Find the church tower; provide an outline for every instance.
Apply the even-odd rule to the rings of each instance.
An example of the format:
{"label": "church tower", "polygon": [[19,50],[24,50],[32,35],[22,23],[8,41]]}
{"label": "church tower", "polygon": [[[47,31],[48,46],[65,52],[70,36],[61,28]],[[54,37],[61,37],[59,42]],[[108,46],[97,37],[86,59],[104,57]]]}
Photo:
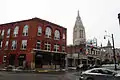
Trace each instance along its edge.
{"label": "church tower", "polygon": [[79,14],[79,10],[78,12],[78,16],[77,14],[75,25],[73,29],[73,45],[75,45],[86,44],[86,40],[85,29],[83,25],[82,21]]}

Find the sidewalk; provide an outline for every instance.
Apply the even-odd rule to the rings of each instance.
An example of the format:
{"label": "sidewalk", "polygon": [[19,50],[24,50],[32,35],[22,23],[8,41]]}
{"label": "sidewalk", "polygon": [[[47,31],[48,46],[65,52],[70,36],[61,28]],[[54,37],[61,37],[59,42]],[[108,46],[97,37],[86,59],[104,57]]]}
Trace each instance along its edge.
{"label": "sidewalk", "polygon": [[58,69],[40,69],[28,70],[15,69],[13,69],[9,70],[0,68],[0,71],[10,72],[23,73],[45,73],[58,72],[65,72],[67,70],[64,69],[60,69],[62,70]]}

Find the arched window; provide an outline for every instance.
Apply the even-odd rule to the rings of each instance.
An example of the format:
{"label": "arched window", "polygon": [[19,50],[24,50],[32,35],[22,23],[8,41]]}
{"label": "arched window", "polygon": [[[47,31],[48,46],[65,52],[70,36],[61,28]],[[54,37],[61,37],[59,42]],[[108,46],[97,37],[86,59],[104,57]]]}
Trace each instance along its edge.
{"label": "arched window", "polygon": [[51,28],[49,27],[47,27],[45,33],[46,37],[49,38],[51,37]]}
{"label": "arched window", "polygon": [[54,37],[55,40],[59,40],[60,38],[60,34],[59,30],[55,30]]}
{"label": "arched window", "polygon": [[23,29],[23,36],[28,36],[28,25],[25,25]]}
{"label": "arched window", "polygon": [[38,34],[37,34],[39,37],[42,33],[42,29],[40,25],[38,28]]}
{"label": "arched window", "polygon": [[65,39],[65,34],[63,34],[63,39]]}
{"label": "arched window", "polygon": [[13,34],[15,38],[18,34],[19,28],[20,27],[16,26],[13,33]]}
{"label": "arched window", "polygon": [[4,36],[4,34],[5,30],[2,30],[2,34],[0,35]]}
{"label": "arched window", "polygon": [[80,30],[80,38],[83,38],[83,30]]}
{"label": "arched window", "polygon": [[8,29],[7,34],[7,38],[10,37],[10,29]]}

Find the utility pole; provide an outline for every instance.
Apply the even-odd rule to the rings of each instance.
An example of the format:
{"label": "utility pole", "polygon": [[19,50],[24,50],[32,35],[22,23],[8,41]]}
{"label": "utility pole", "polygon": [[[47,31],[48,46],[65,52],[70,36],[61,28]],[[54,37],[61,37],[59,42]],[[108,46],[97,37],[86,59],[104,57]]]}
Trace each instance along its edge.
{"label": "utility pole", "polygon": [[114,44],[114,38],[112,33],[112,37],[113,49],[113,55],[115,67],[115,70],[117,70],[116,61],[115,49]]}
{"label": "utility pole", "polygon": [[118,15],[119,23],[120,26],[120,12]]}
{"label": "utility pole", "polygon": [[108,37],[112,38],[113,48],[113,53],[114,65],[114,69],[117,70],[116,60],[115,49],[114,44],[114,40],[113,33],[111,36],[107,35],[104,36],[104,40],[107,36]]}

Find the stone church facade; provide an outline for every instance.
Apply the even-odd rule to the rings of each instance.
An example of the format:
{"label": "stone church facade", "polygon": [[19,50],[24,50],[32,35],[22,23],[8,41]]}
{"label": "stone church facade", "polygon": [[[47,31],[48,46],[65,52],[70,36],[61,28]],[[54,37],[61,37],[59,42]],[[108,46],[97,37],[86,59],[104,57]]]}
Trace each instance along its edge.
{"label": "stone church facade", "polygon": [[75,45],[86,44],[86,40],[85,29],[82,22],[81,18],[79,14],[79,10],[78,13],[76,20],[75,25],[73,29],[73,45]]}
{"label": "stone church facade", "polygon": [[71,45],[67,46],[67,51],[68,55],[67,53],[68,62],[68,66],[77,66],[81,64],[93,64],[100,63],[100,56],[99,58],[100,54],[100,49],[98,47],[94,46],[93,47],[92,46],[93,50],[91,50],[91,45],[88,45],[86,41],[86,37],[85,28],[82,22],[81,18],[79,14],[79,10],[78,12],[75,23],[73,30],[73,45]]}

